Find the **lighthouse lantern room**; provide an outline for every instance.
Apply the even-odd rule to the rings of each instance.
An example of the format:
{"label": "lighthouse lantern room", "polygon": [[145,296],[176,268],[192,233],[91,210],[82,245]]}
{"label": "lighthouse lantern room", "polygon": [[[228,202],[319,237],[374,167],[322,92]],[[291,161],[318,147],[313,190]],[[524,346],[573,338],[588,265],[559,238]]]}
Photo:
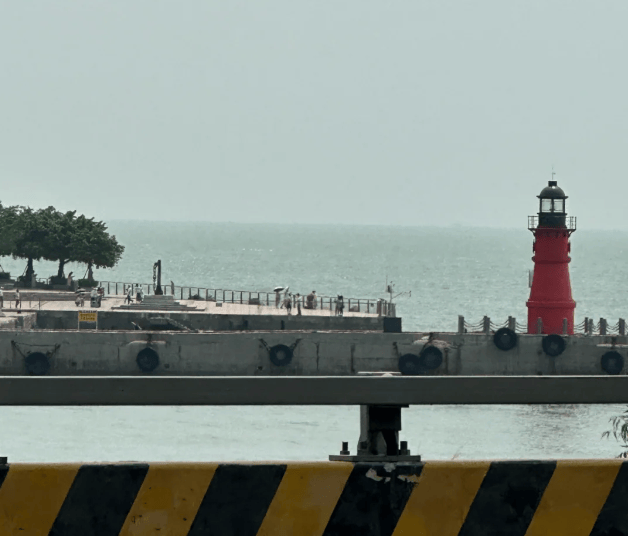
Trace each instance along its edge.
{"label": "lighthouse lantern room", "polygon": [[534,236],[533,253],[534,269],[530,297],[527,303],[528,311],[528,333],[561,334],[573,334],[575,302],[572,297],[568,265],[570,261],[570,236],[576,229],[576,217],[566,217],[566,195],[553,179],[539,194],[539,215],[528,217],[528,227]]}

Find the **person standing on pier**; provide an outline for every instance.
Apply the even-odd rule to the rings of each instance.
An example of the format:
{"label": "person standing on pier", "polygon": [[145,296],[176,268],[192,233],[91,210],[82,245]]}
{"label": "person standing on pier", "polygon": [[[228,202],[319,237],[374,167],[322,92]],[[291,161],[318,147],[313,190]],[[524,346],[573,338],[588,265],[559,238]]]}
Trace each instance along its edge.
{"label": "person standing on pier", "polygon": [[296,293],[295,298],[296,305],[297,311],[297,316],[301,316],[302,315],[301,308],[301,297],[299,293]]}
{"label": "person standing on pier", "polygon": [[316,307],[316,291],[314,290],[306,297],[306,301],[305,308],[308,309],[315,309]]}
{"label": "person standing on pier", "polygon": [[18,306],[21,310],[21,304],[20,293],[19,289],[20,288],[16,289],[15,300],[15,307],[17,310]]}
{"label": "person standing on pier", "polygon": [[292,298],[291,294],[287,294],[284,299],[281,307],[285,307],[288,315],[291,315],[292,303]]}
{"label": "person standing on pier", "polygon": [[344,300],[342,295],[338,295],[336,302],[335,312],[336,316],[343,316],[344,304]]}
{"label": "person standing on pier", "polygon": [[3,293],[3,289],[4,288],[0,287],[0,309],[4,308],[3,307],[4,298]]}

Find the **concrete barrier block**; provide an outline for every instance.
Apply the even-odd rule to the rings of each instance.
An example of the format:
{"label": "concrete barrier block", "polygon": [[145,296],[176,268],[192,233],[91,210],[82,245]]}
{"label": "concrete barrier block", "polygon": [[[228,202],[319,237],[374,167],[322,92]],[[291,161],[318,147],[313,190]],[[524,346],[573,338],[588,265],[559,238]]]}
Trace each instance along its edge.
{"label": "concrete barrier block", "polygon": [[402,536],[416,534],[482,536],[489,534],[566,536],[628,534],[628,463],[617,460],[553,460],[544,461],[462,461],[397,464],[325,462],[301,463],[228,463],[12,464],[0,466],[0,524],[2,535],[151,535],[155,534],[200,535],[210,534],[271,536],[334,535]]}

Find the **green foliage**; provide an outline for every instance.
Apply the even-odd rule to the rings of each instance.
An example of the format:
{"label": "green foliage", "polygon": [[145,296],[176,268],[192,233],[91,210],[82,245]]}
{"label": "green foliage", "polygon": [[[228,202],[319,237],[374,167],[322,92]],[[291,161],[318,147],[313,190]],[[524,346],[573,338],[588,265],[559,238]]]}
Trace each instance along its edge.
{"label": "green foliage", "polygon": [[60,276],[51,276],[50,279],[50,284],[53,285],[67,285],[67,278],[64,276],[58,277]]}
{"label": "green foliage", "polygon": [[0,272],[0,280],[10,280],[10,273],[6,272]]}
{"label": "green foliage", "polygon": [[602,434],[602,438],[608,438],[612,435],[616,441],[620,443],[624,451],[618,455],[618,458],[628,458],[628,408],[621,414],[610,418],[609,421],[611,424],[611,430],[607,430]]}
{"label": "green foliage", "polygon": [[119,261],[124,251],[124,247],[118,243],[115,237],[107,232],[107,226],[102,222],[98,222],[81,216],[76,220],[75,231],[73,238],[72,247],[73,256],[72,260],[87,264],[89,273],[88,279],[93,281],[93,267],[99,268],[114,267]]}
{"label": "green foliage", "polygon": [[92,288],[97,286],[98,282],[94,280],[84,279],[78,279],[78,284],[80,288]]}
{"label": "green foliage", "polygon": [[64,267],[67,262],[80,262],[88,265],[89,281],[93,280],[93,267],[101,268],[116,266],[125,248],[117,242],[116,238],[108,233],[106,224],[81,215],[77,217],[76,211],[60,212],[51,206],[45,209],[35,210],[23,206],[3,207],[0,203],[0,256],[11,256],[28,260],[24,281],[29,283],[34,273],[33,261],[43,259],[59,262],[58,271],[54,284],[65,284]]}
{"label": "green foliage", "polygon": [[73,259],[73,254],[74,248],[73,243],[77,228],[76,223],[76,211],[70,211],[63,213],[56,211],[53,207],[49,207],[51,211],[49,215],[48,225],[51,232],[44,255],[47,260],[58,261],[59,265],[57,277],[62,278],[64,275],[64,265]]}
{"label": "green foliage", "polygon": [[0,202],[0,256],[8,256],[12,255],[15,245],[17,229],[17,212],[18,207],[3,207]]}
{"label": "green foliage", "polygon": [[20,258],[34,260],[39,260],[43,257],[49,248],[48,243],[51,237],[51,213],[50,208],[45,210],[35,211],[29,207],[10,207],[16,210],[12,228],[13,240],[11,255],[15,258]]}

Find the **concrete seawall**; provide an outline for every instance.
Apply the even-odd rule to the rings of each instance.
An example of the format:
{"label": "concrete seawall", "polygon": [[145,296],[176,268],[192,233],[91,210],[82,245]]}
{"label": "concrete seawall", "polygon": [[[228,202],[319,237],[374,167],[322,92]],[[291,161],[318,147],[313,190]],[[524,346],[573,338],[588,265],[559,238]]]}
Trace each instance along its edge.
{"label": "concrete seawall", "polygon": [[[348,317],[326,316],[303,316],[280,314],[216,314],[199,312],[119,311],[105,311],[98,311],[98,329],[103,330],[135,330],[134,323],[145,329],[159,329],[158,323],[165,325],[163,319],[171,319],[183,326],[192,330],[226,331],[265,330],[336,330],[342,331],[361,330],[383,331],[385,318],[373,315]],[[78,311],[50,310],[37,311],[37,325],[38,329],[57,330],[76,330]]]}
{"label": "concrete seawall", "polygon": [[[334,332],[274,331],[205,333],[157,332],[128,331],[123,332],[67,331],[0,331],[0,375],[27,374],[26,361],[29,354],[36,353],[45,355],[50,365],[48,373],[53,375],[84,374],[102,374],[125,375],[143,373],[138,364],[138,354],[148,347],[158,355],[158,365],[149,373],[157,375],[182,375],[197,374],[220,375],[317,375],[355,374],[359,371],[397,370],[398,351],[418,351],[412,334],[388,334],[373,332]],[[273,356],[273,348],[282,351]]]}
{"label": "concrete seawall", "polygon": [[561,337],[565,344],[564,351],[558,356],[549,356],[543,348],[544,335],[519,335],[515,346],[509,350],[501,350],[494,344],[493,335],[471,334],[439,333],[436,337],[448,342],[450,346],[448,353],[447,374],[466,375],[516,375],[521,374],[552,375],[572,375],[607,374],[602,365],[602,357],[609,352],[616,352],[626,364],[619,373],[626,374],[628,363],[628,336],[593,335],[589,336],[581,335],[567,336]]}
{"label": "concrete seawall", "polygon": [[[429,344],[425,333],[387,333],[372,331],[316,331],[298,330],[197,333],[162,331],[106,331],[0,330],[0,375],[40,374],[63,375],[131,375],[136,374],[179,375],[352,375],[360,372],[385,371],[432,375],[575,375],[626,374],[624,363],[628,363],[628,341],[626,337],[608,336],[575,336],[565,338],[565,351],[560,355],[552,358],[543,351],[543,335],[519,335],[516,347],[506,351],[499,350],[494,344],[491,336],[470,334],[460,335],[448,333],[434,334],[435,341]],[[608,365],[608,353],[612,356],[614,369],[604,369],[604,359]],[[404,368],[404,362],[418,362],[417,368]],[[34,360],[39,362],[34,368],[29,363]],[[423,350],[434,346],[432,353]]]}

